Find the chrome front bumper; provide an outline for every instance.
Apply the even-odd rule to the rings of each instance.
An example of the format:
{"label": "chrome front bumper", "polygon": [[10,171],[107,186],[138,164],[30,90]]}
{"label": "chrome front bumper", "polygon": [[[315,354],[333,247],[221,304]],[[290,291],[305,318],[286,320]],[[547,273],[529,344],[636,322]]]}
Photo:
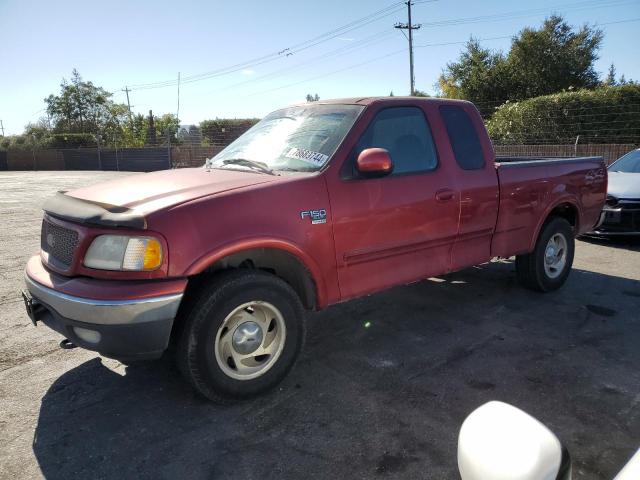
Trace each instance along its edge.
{"label": "chrome front bumper", "polygon": [[178,294],[131,300],[100,300],[81,298],[61,293],[37,283],[25,274],[25,281],[30,294],[38,301],[53,309],[61,316],[67,319],[91,324],[108,325],[121,325],[141,323],[172,319],[176,316],[183,294]]}
{"label": "chrome front bumper", "polygon": [[31,320],[36,325],[40,322],[59,333],[75,345],[98,352],[105,356],[122,360],[138,360],[159,358],[168,347],[174,322],[183,293],[129,300],[102,300],[82,298],[62,293],[38,283],[26,275],[25,279],[29,295],[23,294],[27,313]]}

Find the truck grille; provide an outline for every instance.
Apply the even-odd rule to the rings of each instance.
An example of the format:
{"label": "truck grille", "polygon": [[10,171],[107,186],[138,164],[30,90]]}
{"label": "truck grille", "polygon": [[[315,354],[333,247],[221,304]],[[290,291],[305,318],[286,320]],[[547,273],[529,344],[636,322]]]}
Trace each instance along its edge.
{"label": "truck grille", "polygon": [[78,246],[78,232],[51,223],[43,219],[41,234],[41,249],[47,253],[65,267],[69,267],[72,263],[76,247]]}

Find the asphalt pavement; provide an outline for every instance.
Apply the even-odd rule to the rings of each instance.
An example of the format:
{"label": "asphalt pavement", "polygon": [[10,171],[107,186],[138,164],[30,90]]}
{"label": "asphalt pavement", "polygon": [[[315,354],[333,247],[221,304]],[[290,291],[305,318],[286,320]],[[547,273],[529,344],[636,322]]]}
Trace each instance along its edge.
{"label": "asphalt pavement", "polygon": [[500,261],[355,300],[309,315],[307,345],[296,368],[277,390],[259,398],[223,408],[201,399],[183,382],[170,359],[127,366],[80,349],[60,350],[60,335],[28,321],[20,296],[24,264],[38,250],[42,203],[53,193],[127,174],[100,172],[0,172],[0,247],[0,439],[0,478],[56,478],[360,479],[377,478],[420,479],[457,478],[456,455],[458,429],[470,411],[490,400],[504,400],[529,412],[555,431],[574,458],[574,479],[611,479],[640,445],[640,243],[631,241],[578,241],[573,271],[563,289],[549,294],[534,293],[517,285],[512,261]]}

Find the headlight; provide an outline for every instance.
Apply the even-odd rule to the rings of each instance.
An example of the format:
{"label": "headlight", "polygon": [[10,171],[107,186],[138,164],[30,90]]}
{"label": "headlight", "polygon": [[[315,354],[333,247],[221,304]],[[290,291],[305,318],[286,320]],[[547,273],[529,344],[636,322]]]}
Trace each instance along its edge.
{"label": "headlight", "polygon": [[157,239],[150,237],[136,237],[116,235],[101,235],[94,239],[84,257],[84,263],[86,267],[105,270],[145,271],[158,269],[162,262],[162,248],[160,243]]}
{"label": "headlight", "polygon": [[605,205],[609,207],[613,207],[617,205],[618,203],[618,199],[615,197],[611,195],[607,195],[605,203]]}

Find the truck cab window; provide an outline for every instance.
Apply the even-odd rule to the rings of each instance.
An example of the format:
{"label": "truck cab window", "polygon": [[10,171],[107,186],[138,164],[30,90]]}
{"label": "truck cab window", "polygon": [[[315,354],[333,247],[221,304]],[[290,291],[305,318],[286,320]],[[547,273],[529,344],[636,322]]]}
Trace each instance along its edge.
{"label": "truck cab window", "polygon": [[414,107],[395,107],[385,109],[377,113],[358,142],[353,157],[353,164],[361,151],[368,148],[385,148],[389,153],[394,165],[393,174],[399,174],[429,171],[435,169],[437,165],[437,155],[430,129],[424,114],[421,109]]}
{"label": "truck cab window", "polygon": [[480,140],[478,134],[465,110],[460,107],[451,105],[440,106],[440,112],[445,124],[457,164],[464,170],[470,170],[483,169],[485,164]]}

